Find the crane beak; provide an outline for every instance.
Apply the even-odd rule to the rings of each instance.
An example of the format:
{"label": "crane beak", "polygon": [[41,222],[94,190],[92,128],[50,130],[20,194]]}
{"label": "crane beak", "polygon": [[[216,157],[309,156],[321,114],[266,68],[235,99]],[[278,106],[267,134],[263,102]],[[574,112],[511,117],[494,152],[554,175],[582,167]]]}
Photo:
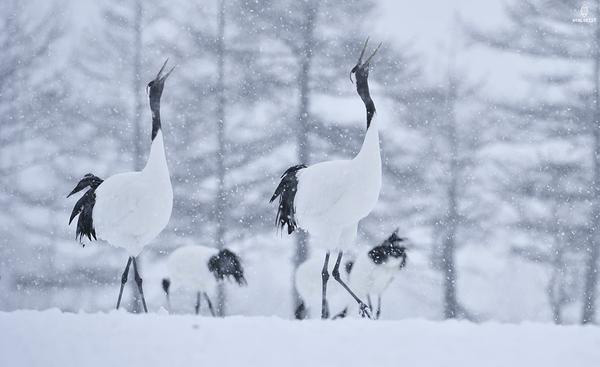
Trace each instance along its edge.
{"label": "crane beak", "polygon": [[67,196],[67,198],[68,198],[74,194],[82,190],[88,186],[88,183],[83,180],[81,180],[77,185]]}
{"label": "crane beak", "polygon": [[163,64],[161,68],[157,74],[155,78],[156,83],[157,82],[164,83],[164,81],[168,78],[175,68],[175,66],[172,67],[167,73],[163,75],[163,71],[164,71],[167,64],[169,60],[169,58],[167,58]]}
{"label": "crane beak", "polygon": [[377,52],[382,45],[382,43],[379,43],[379,44],[370,56],[363,63],[363,58],[369,41],[369,37],[367,37],[364,44],[363,49],[362,49],[356,65],[351,69],[349,77],[350,77],[351,82],[355,82],[352,79],[352,74],[357,72],[359,68],[369,67],[368,66],[370,62],[373,57]]}

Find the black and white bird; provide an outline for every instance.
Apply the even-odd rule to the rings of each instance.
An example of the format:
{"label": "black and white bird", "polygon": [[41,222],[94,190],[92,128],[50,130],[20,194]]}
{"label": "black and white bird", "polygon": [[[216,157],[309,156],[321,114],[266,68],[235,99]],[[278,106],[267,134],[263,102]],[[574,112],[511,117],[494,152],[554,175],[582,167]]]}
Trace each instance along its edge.
{"label": "black and white bird", "polygon": [[309,166],[301,165],[291,167],[284,172],[281,180],[270,201],[279,200],[278,210],[276,218],[277,223],[282,229],[286,226],[289,235],[298,227],[310,233],[312,243],[326,251],[322,272],[322,318],[328,318],[326,295],[329,276],[328,267],[330,251],[337,251],[338,255],[332,273],[335,280],[350,293],[358,304],[361,315],[371,317],[368,306],[353,292],[341,278],[339,269],[344,251],[352,247],[356,238],[358,222],[369,214],[376,205],[380,191],[382,178],[378,123],[373,118],[376,110],[369,91],[368,78],[370,61],[381,45],[363,62],[363,57],[368,43],[367,39],[356,64],[350,72],[356,76],[356,89],[366,108],[366,132],[361,149],[353,159],[326,161]]}
{"label": "black and white bird", "polygon": [[382,300],[382,295],[400,271],[406,266],[407,258],[407,246],[411,243],[408,239],[398,236],[397,230],[380,244],[374,247],[367,252],[363,252],[358,255],[355,260],[349,278],[350,285],[356,294],[367,299],[369,307],[373,307],[373,302],[377,301],[377,305],[373,317],[378,320],[381,314]]}
{"label": "black and white bird", "polygon": [[[406,238],[399,237],[397,230],[380,244],[360,253],[352,260],[346,260],[344,264],[345,271],[342,276],[343,280],[348,281],[355,294],[367,300],[369,307],[373,306],[373,301],[378,300],[373,317],[378,320],[381,314],[381,303],[382,295],[399,272],[405,267],[407,259],[406,250],[406,245],[410,243]],[[317,256],[311,256],[308,260],[301,264],[296,271],[296,286],[302,301],[296,311],[296,318],[310,317],[313,309],[319,305],[320,292],[317,274],[322,265],[322,258]],[[328,294],[328,303],[334,318],[345,317],[352,305],[348,305],[347,295],[341,294],[334,288],[332,294]]]}
{"label": "black and white bird", "polygon": [[210,313],[215,316],[213,305],[209,295],[214,292],[219,282],[229,279],[241,286],[247,285],[241,260],[235,253],[227,249],[218,250],[214,248],[203,246],[185,246],[177,249],[170,255],[167,261],[168,277],[162,280],[162,285],[170,308],[170,289],[182,289],[196,293],[195,313],[199,314],[202,296],[206,300]]}
{"label": "black and white bird", "polygon": [[142,279],[139,273],[135,258],[167,225],[171,216],[173,201],[173,193],[165,153],[160,113],[160,102],[165,82],[174,68],[163,75],[168,59],[153,80],[147,85],[147,89],[152,116],[152,129],[150,153],[146,165],[141,171],[120,173],[103,180],[91,174],[86,174],[67,197],[88,188],[84,195],[76,202],[69,220],[69,225],[78,214],[76,234],[80,241],[85,236],[90,240],[100,238],[114,246],[126,250],[129,256],[121,280],[121,285],[116,307],[119,308],[124,287],[127,281],[130,265],[133,264],[134,276],[142,301],[145,313],[147,309],[142,286]]}

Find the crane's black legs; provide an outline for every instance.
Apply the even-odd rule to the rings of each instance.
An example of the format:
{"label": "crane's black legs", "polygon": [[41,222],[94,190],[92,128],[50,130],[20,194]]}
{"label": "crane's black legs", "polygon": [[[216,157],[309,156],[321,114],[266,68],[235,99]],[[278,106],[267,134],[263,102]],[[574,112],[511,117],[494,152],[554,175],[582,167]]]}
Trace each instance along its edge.
{"label": "crane's black legs", "polygon": [[332,274],[334,278],[355,300],[359,306],[359,311],[361,316],[364,317],[372,318],[369,311],[369,307],[359,298],[356,295],[345,283],[340,276],[339,268],[343,254],[343,251],[340,251],[337,258]]}
{"label": "crane's black legs", "polygon": [[170,287],[170,281],[168,278],[164,278],[162,281],[162,288],[166,295],[167,305],[169,312],[171,312],[171,306],[169,289]]}
{"label": "crane's black legs", "polygon": [[142,279],[138,271],[135,257],[131,257],[132,260],[135,280],[142,300],[142,303],[144,310],[145,313],[148,313],[147,307],[143,291],[142,284]]}
{"label": "crane's black legs", "polygon": [[[147,308],[146,303],[143,292],[142,285],[142,279],[139,274],[135,257],[131,255],[128,259],[126,266],[121,278],[121,283],[120,290],[116,307],[116,309],[119,309],[125,284],[127,283],[130,266],[133,262],[134,275],[137,286],[141,296],[144,310],[147,314]],[[167,294],[167,300],[169,300],[168,287],[165,291]]]}
{"label": "crane's black legs", "polygon": [[130,266],[132,262],[132,257],[129,257],[124,271],[121,278],[121,283],[120,290],[116,307],[117,311],[119,309],[125,284],[127,283],[129,270]]}
{"label": "crane's black legs", "polygon": [[327,289],[327,283],[329,279],[328,265],[330,254],[331,253],[327,252],[325,258],[323,267],[321,275],[322,275],[322,300],[321,319],[327,319],[329,316],[329,310],[326,297]]}
{"label": "crane's black legs", "polygon": [[195,309],[195,314],[198,315],[200,310],[201,298],[201,293],[197,291]]}
{"label": "crane's black legs", "polygon": [[[380,318],[381,310],[381,295],[378,295],[377,302],[377,307],[374,316],[375,319],[379,319]],[[368,305],[371,310],[373,309],[373,306],[370,294],[368,295],[367,296],[367,301]]]}
{"label": "crane's black legs", "polygon": [[207,302],[211,315],[214,317],[216,316],[212,303],[207,293],[205,292],[204,291],[204,296]]}

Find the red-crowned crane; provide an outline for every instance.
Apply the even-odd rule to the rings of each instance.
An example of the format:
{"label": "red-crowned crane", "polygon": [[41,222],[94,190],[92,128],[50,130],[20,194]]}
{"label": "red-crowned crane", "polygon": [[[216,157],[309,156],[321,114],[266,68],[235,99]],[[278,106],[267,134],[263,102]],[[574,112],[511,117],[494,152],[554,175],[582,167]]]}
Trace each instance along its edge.
{"label": "red-crowned crane", "polygon": [[69,223],[78,215],[76,234],[80,241],[85,235],[89,240],[101,238],[113,246],[126,250],[129,256],[122,277],[116,308],[120,306],[124,286],[127,282],[130,265],[133,264],[134,277],[142,300],[144,311],[148,312],[142,286],[142,279],[139,273],[135,258],[167,225],[171,216],[173,201],[173,193],[165,153],[160,113],[160,102],[165,82],[174,68],[163,75],[168,59],[163,65],[156,76],[147,86],[150,107],[152,114],[152,129],[150,153],[146,165],[141,171],[120,173],[103,180],[91,174],[86,174],[67,197],[90,187],[74,206]]}
{"label": "red-crowned crane", "polygon": [[[407,238],[398,237],[397,229],[381,243],[365,251],[360,251],[354,260],[346,260],[342,277],[359,297],[365,297],[370,308],[372,306],[372,299],[374,298],[378,301],[373,315],[375,319],[379,319],[381,312],[381,301],[383,293],[401,270],[405,267],[407,258],[405,245],[411,243]],[[320,289],[315,286],[317,273],[322,265],[322,257],[312,256],[296,269],[296,287],[302,300],[295,313],[298,319],[309,317],[311,312],[320,301]],[[333,312],[334,318],[345,317],[348,311],[348,302],[340,297],[339,292],[334,292],[333,302],[328,302]],[[331,301],[331,295],[328,295],[329,301]]]}
{"label": "red-crowned crane", "polygon": [[356,65],[350,72],[356,76],[356,89],[366,108],[367,129],[361,149],[353,159],[321,162],[310,166],[302,165],[293,166],[284,172],[281,180],[270,201],[280,198],[276,218],[277,224],[282,228],[286,226],[289,235],[298,227],[310,233],[313,243],[327,251],[322,270],[322,318],[328,318],[328,310],[326,296],[329,276],[328,267],[330,251],[337,251],[338,255],[332,273],[334,278],[357,302],[362,316],[371,317],[368,307],[347,285],[340,276],[339,268],[344,251],[354,245],[359,221],[370,213],[376,204],[380,193],[382,176],[378,124],[373,118],[376,110],[369,91],[368,80],[370,61],[381,45],[363,62],[363,58],[368,42],[367,38]]}
{"label": "red-crowned crane", "polygon": [[376,297],[377,305],[374,314],[374,319],[380,319],[382,302],[381,304],[382,295],[393,280],[406,265],[407,260],[406,247],[410,242],[407,238],[399,237],[396,230],[385,240],[380,244],[374,247],[367,252],[360,253],[355,260],[349,278],[349,283],[353,290],[361,297],[366,297],[369,307],[372,307],[372,302]]}
{"label": "red-crowned crane", "polygon": [[206,301],[211,314],[215,316],[213,306],[209,294],[215,290],[219,282],[231,279],[240,286],[247,285],[241,260],[233,251],[226,249],[219,250],[214,248],[196,245],[191,245],[178,248],[168,257],[167,264],[169,277],[162,280],[162,287],[166,295],[170,307],[169,293],[171,286],[176,289],[185,289],[196,293],[195,313],[199,314],[202,295]]}

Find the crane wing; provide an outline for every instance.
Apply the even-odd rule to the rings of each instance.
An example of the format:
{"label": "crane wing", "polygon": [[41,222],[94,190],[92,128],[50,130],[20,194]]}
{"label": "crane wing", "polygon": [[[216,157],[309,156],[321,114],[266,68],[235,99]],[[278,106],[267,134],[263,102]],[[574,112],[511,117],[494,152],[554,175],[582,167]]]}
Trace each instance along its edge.
{"label": "crane wing", "polygon": [[142,180],[136,179],[140,172],[129,172],[112,176],[103,183],[102,188],[97,190],[97,201],[94,213],[94,219],[100,236],[109,232],[116,233],[122,232],[127,233],[131,236],[136,236],[144,234],[149,224],[146,207],[147,201],[152,200],[152,195]]}
{"label": "crane wing", "polygon": [[295,202],[297,214],[299,218],[316,218],[332,215],[331,211],[342,201],[350,199],[347,194],[356,180],[352,180],[352,172],[350,161],[344,160],[338,160],[336,161],[329,161],[316,164],[301,171],[299,176],[298,191]]}

